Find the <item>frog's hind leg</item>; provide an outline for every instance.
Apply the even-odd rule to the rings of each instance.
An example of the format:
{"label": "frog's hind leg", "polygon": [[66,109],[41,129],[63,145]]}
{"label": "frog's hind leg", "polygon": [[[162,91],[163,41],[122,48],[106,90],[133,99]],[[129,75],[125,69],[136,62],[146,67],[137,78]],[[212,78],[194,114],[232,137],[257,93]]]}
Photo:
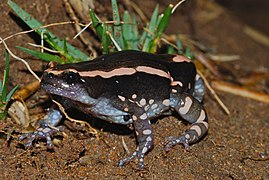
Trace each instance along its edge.
{"label": "frog's hind leg", "polygon": [[119,165],[120,167],[129,162],[132,158],[137,157],[139,162],[138,166],[139,166],[140,170],[144,168],[144,157],[147,152],[151,149],[152,149],[154,144],[153,139],[153,129],[150,123],[150,120],[148,120],[146,113],[144,113],[138,117],[133,115],[133,117],[132,117],[135,130],[137,138],[138,146],[136,150],[131,156],[126,158],[119,161]]}
{"label": "frog's hind leg", "polygon": [[177,144],[183,144],[187,150],[189,148],[189,144],[195,143],[197,141],[203,136],[205,135],[208,129],[208,125],[207,116],[205,110],[202,105],[197,99],[192,97],[191,95],[185,94],[172,94],[170,99],[171,99],[170,104],[172,108],[178,112],[181,116],[183,118],[188,121],[191,125],[189,129],[179,137],[169,137],[166,142],[165,150],[168,151],[172,148],[171,147]]}
{"label": "frog's hind leg", "polygon": [[193,96],[200,102],[202,102],[205,92],[204,82],[199,74],[197,74],[195,78],[194,89]]}

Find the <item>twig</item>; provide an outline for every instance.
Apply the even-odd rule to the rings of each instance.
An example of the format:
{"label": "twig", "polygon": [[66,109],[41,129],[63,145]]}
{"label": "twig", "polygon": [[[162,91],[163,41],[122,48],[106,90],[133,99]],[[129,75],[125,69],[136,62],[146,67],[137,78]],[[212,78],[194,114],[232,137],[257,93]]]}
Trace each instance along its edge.
{"label": "twig", "polygon": [[97,135],[97,130],[96,130],[88,123],[82,120],[77,120],[70,117],[65,111],[64,107],[58,102],[54,100],[52,100],[59,108],[62,113],[66,116],[66,118],[72,122],[73,122],[86,125],[88,126],[92,134]]}
{"label": "twig", "polygon": [[209,90],[213,96],[225,112],[228,116],[230,113],[229,109],[225,106],[225,105],[220,99],[214,90],[210,85],[204,75],[198,70],[197,70],[199,74],[202,78],[204,81],[206,86]]}
{"label": "twig", "polygon": [[106,32],[109,36],[115,46],[118,51],[122,51],[122,50],[119,45],[115,40],[109,31],[106,31]]}
{"label": "twig", "polygon": [[83,29],[80,29],[82,30],[78,32],[73,38],[74,39],[75,39],[83,32],[92,24],[92,21],[86,25]]}
{"label": "twig", "polygon": [[237,95],[244,97],[250,98],[255,100],[267,103],[269,103],[269,94],[262,93],[249,90],[244,88],[240,86],[235,85],[227,82],[219,81],[213,81],[212,84],[212,86],[216,89],[221,91],[226,92]]}
{"label": "twig", "polygon": [[0,37],[1,42],[3,43],[6,49],[12,57],[24,63],[27,68],[32,75],[39,81],[40,81],[40,79],[33,71],[29,65],[27,61],[13,54],[11,50],[10,50],[5,42],[5,40],[4,40]]}
{"label": "twig", "polygon": [[[71,24],[75,24],[75,22],[67,21],[69,22],[63,22],[53,23],[46,25],[42,26],[29,30],[16,33],[9,36],[3,39],[2,40],[2,41],[0,41],[1,44],[4,39],[4,41],[5,41],[15,36],[22,35],[20,34],[25,34],[36,31],[37,30],[42,28],[46,28],[48,27],[62,25]],[[76,23],[82,26],[86,26],[84,24],[78,23]]]}
{"label": "twig", "polygon": [[124,137],[122,137],[122,143],[123,147],[127,153],[128,154],[130,154],[130,152],[128,148],[128,147],[125,142]]}
{"label": "twig", "polygon": [[28,45],[35,47],[37,47],[45,50],[52,53],[56,53],[58,54],[61,52],[53,50],[48,48],[41,45],[34,44],[32,43],[28,43]]}
{"label": "twig", "polygon": [[186,1],[184,0],[182,0],[176,4],[173,8],[171,13],[173,14],[174,12],[179,6],[180,5],[184,2]]}

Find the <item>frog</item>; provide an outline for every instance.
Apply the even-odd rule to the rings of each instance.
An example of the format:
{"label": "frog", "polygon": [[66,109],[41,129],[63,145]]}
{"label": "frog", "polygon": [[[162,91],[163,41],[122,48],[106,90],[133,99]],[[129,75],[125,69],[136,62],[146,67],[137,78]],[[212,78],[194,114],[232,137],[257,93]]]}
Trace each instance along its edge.
{"label": "frog", "polygon": [[[176,144],[182,144],[188,150],[190,146],[200,140],[208,132],[208,121],[207,114],[202,102],[205,92],[204,82],[198,73],[194,64],[191,60],[181,55],[165,54],[155,54],[132,50],[126,50],[99,56],[92,60],[84,62],[68,64],[62,64],[50,63],[48,67],[44,72],[40,84],[41,88],[54,97],[66,108],[75,108],[83,113],[88,114],[96,118],[118,124],[127,125],[132,124],[137,143],[137,147],[131,155],[120,160],[117,164],[121,167],[130,162],[133,158],[137,158],[139,168],[144,169],[144,158],[147,153],[153,149],[154,143],[154,137],[152,124],[152,120],[164,115],[170,115],[174,112],[178,113],[183,120],[190,123],[190,127],[178,137],[170,136],[164,141],[164,151],[170,151]],[[30,135],[31,139],[27,146],[32,146],[32,142],[36,137],[43,137],[47,139],[47,143],[52,147],[50,135],[54,134],[48,130],[48,119],[44,122],[37,133]],[[57,126],[58,121],[60,121],[60,116],[55,116],[53,126]]]}

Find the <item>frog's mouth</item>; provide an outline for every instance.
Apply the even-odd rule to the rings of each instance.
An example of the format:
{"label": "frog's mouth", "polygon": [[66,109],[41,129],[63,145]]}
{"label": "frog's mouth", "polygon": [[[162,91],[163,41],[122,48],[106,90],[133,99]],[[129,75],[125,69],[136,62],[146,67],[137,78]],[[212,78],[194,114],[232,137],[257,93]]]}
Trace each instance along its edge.
{"label": "frog's mouth", "polygon": [[45,83],[41,81],[40,85],[42,89],[44,89],[47,93],[55,95],[64,97],[70,99],[74,101],[80,102],[86,104],[90,104],[88,105],[95,103],[95,99],[91,98],[86,91],[82,88],[76,87],[78,86],[66,85],[60,82],[60,86],[57,82],[56,85],[54,82],[53,84],[49,83]]}

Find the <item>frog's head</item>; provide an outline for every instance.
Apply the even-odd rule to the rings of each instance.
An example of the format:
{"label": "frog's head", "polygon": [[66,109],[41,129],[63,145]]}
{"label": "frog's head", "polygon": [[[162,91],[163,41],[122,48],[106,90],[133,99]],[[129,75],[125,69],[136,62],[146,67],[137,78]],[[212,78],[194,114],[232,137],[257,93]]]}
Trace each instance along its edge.
{"label": "frog's head", "polygon": [[79,74],[76,69],[70,68],[66,68],[66,65],[58,65],[54,63],[50,63],[48,67],[49,68],[44,71],[41,81],[40,85],[47,93],[64,97],[76,101],[86,104],[91,104],[93,100],[88,94],[85,82],[81,76]]}

